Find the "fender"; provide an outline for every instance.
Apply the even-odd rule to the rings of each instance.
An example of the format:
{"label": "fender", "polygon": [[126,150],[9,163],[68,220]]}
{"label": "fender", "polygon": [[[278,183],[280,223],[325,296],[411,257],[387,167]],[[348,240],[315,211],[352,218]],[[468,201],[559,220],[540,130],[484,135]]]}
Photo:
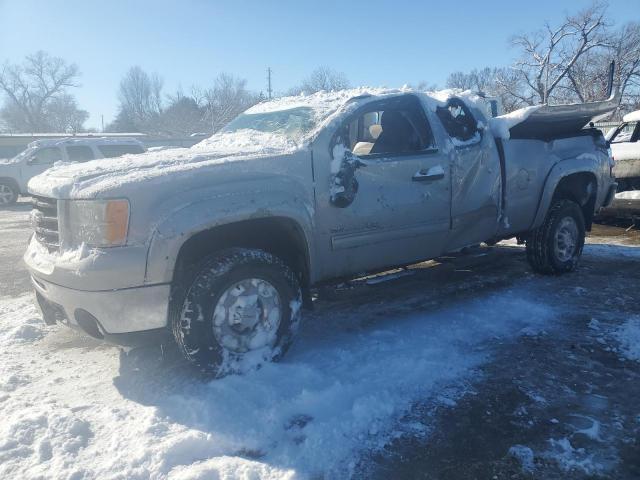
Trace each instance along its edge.
{"label": "fender", "polygon": [[156,224],[152,233],[146,261],[145,284],[170,283],[180,247],[193,235],[220,226],[258,218],[284,217],[292,220],[298,225],[306,240],[310,265],[312,269],[315,256],[312,238],[314,212],[311,198],[303,185],[290,179],[275,177],[266,181],[243,182],[243,187],[241,192],[231,184],[220,186],[204,195],[200,192],[195,199],[176,207]]}
{"label": "fender", "polygon": [[557,187],[562,179],[572,174],[579,173],[590,173],[594,175],[598,182],[596,196],[596,205],[601,205],[604,193],[603,176],[599,170],[602,170],[602,165],[597,156],[597,153],[584,153],[575,157],[562,160],[555,164],[551,169],[545,180],[545,184],[541,195],[539,201],[534,220],[529,229],[531,230],[538,227],[543,223]]}

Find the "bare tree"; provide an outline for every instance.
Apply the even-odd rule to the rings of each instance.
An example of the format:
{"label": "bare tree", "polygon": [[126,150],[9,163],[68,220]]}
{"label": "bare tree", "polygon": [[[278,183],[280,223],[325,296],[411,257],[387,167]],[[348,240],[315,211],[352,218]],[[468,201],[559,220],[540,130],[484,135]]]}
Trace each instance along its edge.
{"label": "bare tree", "polygon": [[338,72],[326,66],[322,66],[315,69],[309,76],[305,78],[299,86],[293,88],[288,92],[290,95],[294,95],[302,93],[309,94],[315,93],[319,91],[325,91],[340,90],[349,88],[350,84],[345,74],[341,72]]}
{"label": "bare tree", "polygon": [[216,132],[227,124],[246,109],[258,102],[259,97],[247,90],[245,80],[226,73],[222,73],[214,80],[214,85],[210,88],[205,90],[202,96],[205,104],[206,118],[212,132]]}
{"label": "bare tree", "polygon": [[[5,99],[1,114],[8,129],[26,132],[42,132],[56,127],[48,120],[48,114],[55,109],[59,115],[62,111],[71,116],[61,122],[66,125],[74,124],[74,128],[80,129],[83,122],[77,123],[81,118],[87,118],[83,111],[78,110],[75,101],[70,102],[71,97],[67,93],[67,89],[78,86],[79,71],[76,65],[67,63],[59,57],[54,57],[43,51],[39,51],[34,54],[27,56],[21,65],[5,63],[0,71],[0,91],[4,93]],[[59,123],[62,118],[58,117],[54,123]],[[62,110],[58,107],[62,105],[66,106]],[[68,107],[75,106],[75,110]]]}
{"label": "bare tree", "polygon": [[162,111],[162,89],[163,83],[161,78],[156,74],[149,74],[137,65],[128,70],[120,83],[118,96],[120,103],[120,111],[123,116],[127,118],[132,125],[135,125],[137,130],[148,132],[158,130],[159,117]]}
{"label": "bare tree", "polygon": [[[187,136],[193,133],[208,131],[206,120],[205,122],[206,110],[199,95],[191,96],[186,95],[179,89],[175,94],[167,96],[166,106],[163,110],[161,117],[161,124],[164,132],[171,135],[180,135]],[[199,90],[193,89],[197,92]]]}
{"label": "bare tree", "polygon": [[79,109],[75,98],[68,94],[63,94],[53,98],[46,105],[44,114],[51,131],[58,132],[64,132],[73,133],[83,130],[83,125],[89,117],[89,112]]}
{"label": "bare tree", "polygon": [[481,69],[475,69],[467,73],[463,72],[455,72],[449,75],[446,84],[447,88],[455,88],[465,90],[471,90],[484,93],[491,96],[498,97],[501,101],[504,111],[509,112],[526,105],[531,104],[534,100],[533,95],[527,93],[523,86],[520,75],[512,69],[504,68],[496,68],[486,67]]}
{"label": "bare tree", "polygon": [[484,92],[491,90],[494,86],[498,69],[496,68],[485,67],[485,68],[479,70],[475,69],[467,73],[459,72],[455,72],[449,75],[446,84],[448,88],[458,88],[464,90],[472,90]]}
{"label": "bare tree", "polygon": [[[548,103],[557,87],[565,80],[568,74],[582,56],[596,48],[611,46],[606,37],[607,24],[605,19],[606,3],[596,2],[590,7],[574,15],[566,16],[563,22],[556,28],[547,23],[543,30],[530,34],[519,35],[512,39],[512,43],[521,49],[522,53],[521,58],[516,63],[514,67],[519,73],[528,88],[535,93],[535,103]],[[527,94],[522,97],[527,99]]]}

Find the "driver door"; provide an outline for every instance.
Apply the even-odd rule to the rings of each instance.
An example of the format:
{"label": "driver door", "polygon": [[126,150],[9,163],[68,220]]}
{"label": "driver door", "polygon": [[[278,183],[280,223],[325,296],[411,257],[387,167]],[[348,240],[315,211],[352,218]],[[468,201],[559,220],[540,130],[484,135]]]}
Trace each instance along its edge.
{"label": "driver door", "polygon": [[[395,265],[406,264],[436,256],[443,251],[450,224],[450,172],[448,156],[441,152],[436,144],[429,122],[418,98],[411,94],[367,104],[346,119],[326,151],[313,151],[314,161],[331,156],[327,161],[318,161],[316,169],[316,197],[318,225],[321,236],[319,243],[321,277],[328,278],[347,276]],[[319,165],[333,166],[333,172]]]}

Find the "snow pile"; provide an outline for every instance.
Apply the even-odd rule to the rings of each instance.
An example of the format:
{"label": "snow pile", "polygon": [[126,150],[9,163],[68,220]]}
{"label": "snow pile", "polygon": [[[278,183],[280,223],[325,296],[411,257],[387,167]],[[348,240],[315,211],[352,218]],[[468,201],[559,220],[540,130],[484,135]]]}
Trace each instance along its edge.
{"label": "snow pile", "polygon": [[414,402],[449,396],[446,392],[462,391],[497,344],[515,337],[528,326],[554,325],[555,311],[539,303],[535,292],[520,289],[503,291],[439,311],[405,314],[408,308],[398,304],[398,315],[372,323],[368,308],[361,313],[341,310],[309,323],[283,363],[266,365],[258,371],[204,383],[195,378],[190,370],[159,365],[155,353],[143,352],[132,368],[128,355],[119,357],[117,348],[85,348],[68,329],[46,328],[47,336],[29,343],[11,341],[11,331],[30,320],[35,312],[29,295],[15,300],[0,300],[0,378],[9,379],[0,392],[0,478],[50,477],[57,478],[264,478],[349,477],[362,452],[380,449],[403,432],[427,431],[427,426],[401,423]]}
{"label": "snow pile", "polygon": [[630,200],[640,200],[640,190],[636,190],[634,191],[628,191],[617,193],[616,192],[615,198],[617,199]]}
{"label": "snow pile", "polygon": [[625,357],[631,360],[640,361],[640,316],[634,316],[625,322],[615,333],[616,338],[620,344],[620,351]]}
{"label": "snow pile", "polygon": [[606,469],[604,465],[594,459],[594,454],[588,453],[586,449],[582,447],[575,447],[568,438],[564,437],[559,439],[549,439],[550,449],[541,456],[554,461],[558,464],[560,468],[566,472],[571,472],[576,470],[581,471],[587,475],[592,475],[596,476]]}
{"label": "snow pile", "polygon": [[526,473],[532,473],[534,469],[534,454],[531,448],[517,444],[519,445],[514,445],[509,448],[508,454],[520,462],[522,470]]}
{"label": "snow pile", "polygon": [[489,119],[490,127],[494,137],[506,140],[510,139],[510,129],[526,120],[530,115],[541,107],[541,105],[536,106],[530,106],[493,118]]}

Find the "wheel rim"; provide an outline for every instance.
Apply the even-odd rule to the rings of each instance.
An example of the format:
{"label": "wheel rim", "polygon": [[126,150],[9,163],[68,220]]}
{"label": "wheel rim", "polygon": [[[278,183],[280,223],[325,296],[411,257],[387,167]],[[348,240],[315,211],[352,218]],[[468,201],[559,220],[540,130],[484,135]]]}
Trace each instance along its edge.
{"label": "wheel rim", "polygon": [[14,194],[13,190],[8,186],[6,185],[0,185],[0,204],[8,204],[13,200]]}
{"label": "wheel rim", "polygon": [[564,217],[560,222],[556,231],[554,246],[554,250],[556,257],[559,261],[564,262],[571,260],[576,253],[578,241],[578,227],[576,221],[571,217]]}
{"label": "wheel rim", "polygon": [[220,297],[215,307],[213,315],[213,332],[218,343],[224,348],[235,353],[243,353],[274,345],[281,320],[282,314],[280,297],[276,288],[266,280],[254,278],[250,278],[235,283],[225,290]]}

